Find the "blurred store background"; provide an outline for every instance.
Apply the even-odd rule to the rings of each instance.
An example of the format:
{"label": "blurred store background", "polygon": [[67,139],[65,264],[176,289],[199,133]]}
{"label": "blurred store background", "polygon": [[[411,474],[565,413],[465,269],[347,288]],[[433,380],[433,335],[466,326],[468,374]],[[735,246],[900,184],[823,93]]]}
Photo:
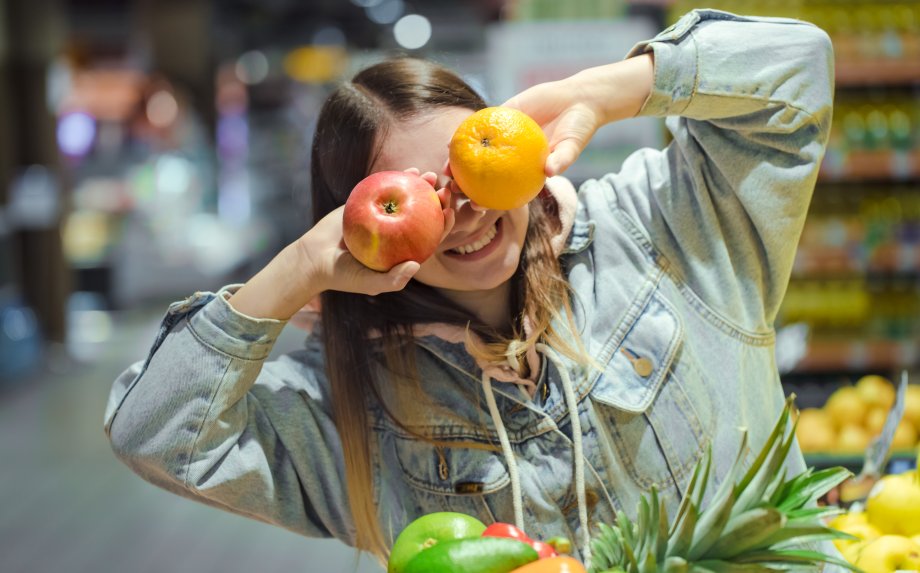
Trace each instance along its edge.
{"label": "blurred store background", "polygon": [[[0,0],[0,571],[6,573],[60,571],[247,571],[380,571],[337,542],[310,540],[173,497],[137,479],[111,455],[102,432],[102,413],[111,382],[128,364],[145,356],[167,302],[245,279],[309,226],[308,153],[317,107],[336,82],[377,59],[399,52],[431,57],[458,70],[495,105],[526,86],[622,57],[635,42],[651,36],[690,8],[708,6],[746,14],[786,16],[811,20],[832,34],[837,58],[837,102],[831,142],[781,316],[779,361],[787,390],[799,394],[801,407],[821,407],[830,395],[870,374],[895,379],[904,368],[916,373],[920,357],[920,2],[877,0],[645,0]],[[637,118],[602,130],[569,175],[576,183],[617,167],[632,149],[666,144],[662,121]],[[870,409],[887,405],[870,397],[831,414],[830,436],[813,449],[818,458],[859,466],[872,427],[841,445],[839,416],[868,421]],[[920,396],[910,401],[900,450],[916,444],[920,425]],[[287,328],[274,353],[298,347],[303,336]],[[910,463],[906,453],[893,463]]]}

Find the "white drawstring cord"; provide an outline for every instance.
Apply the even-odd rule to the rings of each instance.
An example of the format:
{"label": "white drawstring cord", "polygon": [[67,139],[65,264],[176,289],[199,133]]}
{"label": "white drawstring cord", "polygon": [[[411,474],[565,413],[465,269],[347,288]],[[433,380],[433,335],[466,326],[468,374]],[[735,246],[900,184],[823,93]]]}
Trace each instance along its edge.
{"label": "white drawstring cord", "polygon": [[523,502],[520,479],[517,463],[510,442],[507,432],[499,412],[493,390],[490,376],[484,371],[482,375],[482,384],[488,407],[500,441],[503,453],[507,463],[511,482],[515,526],[524,531],[523,508]]}
{"label": "white drawstring cord", "polygon": [[586,564],[590,569],[591,561],[590,536],[587,509],[583,446],[582,441],[582,432],[579,415],[578,404],[573,385],[567,369],[558,354],[550,347],[543,343],[538,343],[536,347],[538,351],[543,352],[549,360],[553,362],[559,372],[572,426],[572,432],[576,496],[583,540],[582,555]]}

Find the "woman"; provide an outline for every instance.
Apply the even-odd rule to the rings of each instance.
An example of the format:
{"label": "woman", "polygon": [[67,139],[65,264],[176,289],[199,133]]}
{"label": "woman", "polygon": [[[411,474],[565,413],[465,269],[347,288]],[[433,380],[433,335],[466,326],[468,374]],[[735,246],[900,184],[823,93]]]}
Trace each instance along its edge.
{"label": "woman", "polygon": [[[664,150],[637,150],[618,172],[585,183],[577,194],[564,178],[552,177],[538,199],[514,211],[490,211],[470,202],[449,179],[446,144],[461,121],[485,103],[453,74],[426,62],[399,59],[369,68],[331,94],[321,112],[313,149],[314,226],[244,285],[195,295],[170,307],[150,355],[114,382],[105,427],[117,454],[142,477],[174,492],[311,536],[332,536],[384,558],[400,529],[423,513],[452,509],[490,521],[518,522],[535,538],[568,535],[584,553],[592,523],[613,521],[616,509],[632,512],[640,495],[655,485],[674,511],[695,461],[711,446],[716,477],[732,464],[744,426],[755,449],[763,443],[784,401],[773,357],[773,323],[787,283],[797,242],[825,147],[832,110],[832,51],[827,35],[809,24],[790,20],[744,18],[717,11],[693,11],[652,40],[638,44],[624,60],[528,89],[505,103],[535,117],[551,140],[546,175],[562,174],[601,125],[636,115],[665,116],[674,141]],[[448,224],[442,244],[430,260],[406,262],[382,274],[363,268],[341,246],[342,206],[351,187],[371,171],[417,169],[438,187]],[[322,297],[321,325],[301,350],[269,363],[265,359],[284,323],[316,296]],[[790,456],[791,471],[805,467],[797,450]]]}

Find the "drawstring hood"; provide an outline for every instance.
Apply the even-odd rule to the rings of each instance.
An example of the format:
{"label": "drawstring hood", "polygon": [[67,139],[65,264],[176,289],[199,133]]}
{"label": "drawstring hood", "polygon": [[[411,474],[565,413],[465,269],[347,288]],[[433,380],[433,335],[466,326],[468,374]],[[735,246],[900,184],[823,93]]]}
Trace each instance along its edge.
{"label": "drawstring hood", "polygon": [[[544,354],[556,368],[560,375],[572,430],[575,491],[582,536],[582,557],[589,566],[591,562],[589,521],[588,521],[584,455],[581,426],[577,398],[572,381],[566,366],[557,352],[546,344],[538,343],[535,349]],[[503,420],[499,411],[492,387],[492,381],[488,372],[483,370],[481,378],[483,390],[490,414],[497,433],[508,470],[512,489],[512,500],[515,526],[526,531],[523,516],[523,496],[518,465]]]}
{"label": "drawstring hood", "polygon": [[547,345],[541,343],[537,345],[539,351],[543,353],[555,366],[560,375],[570,419],[572,430],[575,486],[579,517],[579,521],[582,528],[582,556],[586,563],[590,567],[591,562],[589,525],[587,511],[586,491],[584,465],[584,453],[582,441],[583,436],[581,426],[577,398],[571,378],[565,365],[562,361],[557,352]]}

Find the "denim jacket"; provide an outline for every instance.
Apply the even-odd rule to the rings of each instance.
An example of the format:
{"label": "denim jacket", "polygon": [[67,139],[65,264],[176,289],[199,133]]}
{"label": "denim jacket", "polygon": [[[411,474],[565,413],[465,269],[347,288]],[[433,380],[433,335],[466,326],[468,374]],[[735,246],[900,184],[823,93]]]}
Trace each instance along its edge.
{"label": "denim jacket", "polygon": [[[572,288],[578,334],[599,369],[543,355],[533,398],[509,384],[496,384],[493,395],[515,462],[527,532],[536,539],[565,535],[581,546],[584,524],[578,512],[586,509],[589,523],[612,522],[619,508],[633,515],[639,496],[654,486],[668,503],[672,518],[695,463],[711,448],[715,477],[723,476],[737,455],[743,428],[755,450],[764,442],[783,404],[783,393],[774,360],[774,319],[786,288],[795,251],[826,144],[832,114],[833,58],[829,36],[810,24],[794,20],[741,17],[712,10],[693,11],[654,38],[636,45],[628,56],[655,51],[654,87],[640,114],[665,117],[673,141],[663,150],[642,149],[629,156],[620,171],[582,184],[560,259]],[[353,544],[355,535],[346,498],[342,449],[334,424],[320,341],[311,336],[303,349],[270,361],[265,360],[284,323],[245,317],[230,307],[223,293],[199,293],[170,306],[149,356],[116,379],[105,414],[105,429],[118,456],[143,478],[176,493],[309,536],[331,536]],[[373,481],[382,529],[392,540],[410,520],[429,512],[451,510],[476,516],[486,522],[514,520],[509,464],[483,393],[482,369],[459,342],[428,334],[417,338],[416,360],[427,395],[422,401],[389,386],[387,399],[401,400],[400,425],[371,403]],[[584,508],[579,507],[574,477],[574,423],[561,381],[565,373],[574,392],[584,465]],[[796,447],[788,464],[791,472],[805,469]],[[442,446],[419,440],[404,427],[434,437]]]}

